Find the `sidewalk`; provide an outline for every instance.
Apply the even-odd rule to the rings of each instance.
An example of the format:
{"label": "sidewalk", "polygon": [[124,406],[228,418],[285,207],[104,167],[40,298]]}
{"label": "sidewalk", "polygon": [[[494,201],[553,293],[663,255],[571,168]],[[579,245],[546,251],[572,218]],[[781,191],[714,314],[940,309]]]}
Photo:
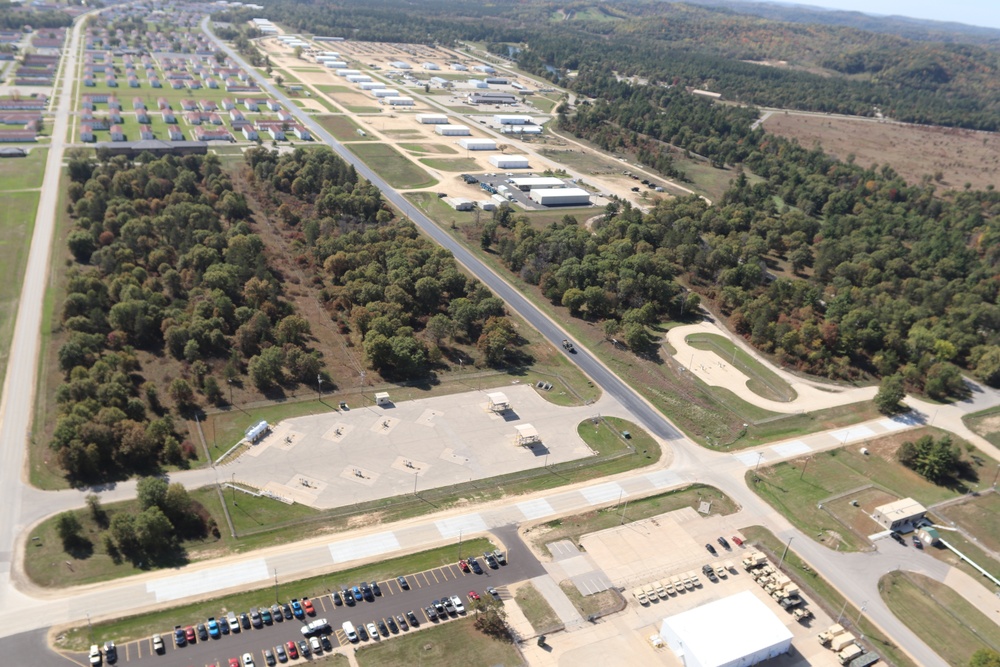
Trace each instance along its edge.
{"label": "sidewalk", "polygon": [[529,580],[545,599],[563,623],[567,631],[572,631],[578,629],[584,625],[584,620],[570,600],[550,575],[546,574]]}

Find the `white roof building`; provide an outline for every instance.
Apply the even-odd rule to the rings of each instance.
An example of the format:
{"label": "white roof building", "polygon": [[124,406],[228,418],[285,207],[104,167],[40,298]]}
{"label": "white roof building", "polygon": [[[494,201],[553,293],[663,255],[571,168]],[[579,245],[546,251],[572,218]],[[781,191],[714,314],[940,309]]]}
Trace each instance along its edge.
{"label": "white roof building", "polygon": [[486,150],[496,150],[496,142],[491,139],[466,138],[458,141],[459,146],[469,151]]}
{"label": "white roof building", "polygon": [[761,601],[750,590],[739,593],[664,619],[659,634],[686,667],[748,667],[788,652],[793,636],[783,622]]}
{"label": "white roof building", "polygon": [[434,129],[437,134],[444,136],[466,136],[471,134],[469,127],[461,124],[452,124],[436,124]]}
{"label": "white roof building", "polygon": [[448,124],[448,117],[443,114],[417,114],[415,117],[418,122],[422,124]]}
{"label": "white roof building", "polygon": [[494,166],[501,169],[525,169],[529,168],[529,161],[527,157],[522,155],[494,155],[489,158],[490,163]]}
{"label": "white roof building", "polygon": [[561,179],[553,177],[515,177],[511,179],[513,185],[523,191],[531,190],[539,188],[558,188],[565,187],[565,182]]}
{"label": "white roof building", "polygon": [[926,508],[911,498],[905,498],[875,508],[872,515],[873,519],[888,530],[896,530],[906,525],[911,524],[926,515]]}

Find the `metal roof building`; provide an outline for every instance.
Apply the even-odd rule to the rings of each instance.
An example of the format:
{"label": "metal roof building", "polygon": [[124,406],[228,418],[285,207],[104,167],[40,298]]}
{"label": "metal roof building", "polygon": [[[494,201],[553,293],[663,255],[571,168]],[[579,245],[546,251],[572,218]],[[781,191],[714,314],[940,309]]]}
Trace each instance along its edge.
{"label": "metal roof building", "polygon": [[542,206],[572,206],[589,205],[591,202],[589,193],[581,188],[537,188],[530,191],[529,198],[533,201]]}
{"label": "metal roof building", "polygon": [[523,191],[527,191],[542,188],[562,188],[566,186],[565,182],[561,179],[553,177],[515,177],[510,180],[514,186]]}

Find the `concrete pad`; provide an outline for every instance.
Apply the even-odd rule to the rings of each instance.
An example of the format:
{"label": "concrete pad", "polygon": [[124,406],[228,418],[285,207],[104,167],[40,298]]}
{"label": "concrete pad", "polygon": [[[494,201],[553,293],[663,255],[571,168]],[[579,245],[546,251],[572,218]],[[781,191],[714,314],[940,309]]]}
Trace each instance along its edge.
{"label": "concrete pad", "polygon": [[334,564],[378,555],[395,551],[400,549],[400,544],[394,532],[384,532],[360,538],[353,539],[329,545],[329,551]]}
{"label": "concrete pad", "polygon": [[585,555],[578,552],[578,555],[561,561],[560,564],[565,574],[570,577],[584,575],[595,571],[595,566]]}
{"label": "concrete pad", "polygon": [[412,475],[416,473],[422,473],[429,469],[431,466],[424,462],[414,460],[400,456],[393,461],[390,467],[394,470]]}
{"label": "concrete pad", "polygon": [[855,442],[875,435],[875,432],[864,424],[832,432],[828,435],[840,442]]}
{"label": "concrete pad", "polygon": [[583,596],[592,595],[598,593],[613,587],[612,583],[603,572],[596,571],[592,571],[571,578],[572,583]]}
{"label": "concrete pad", "polygon": [[753,467],[757,465],[758,461],[762,463],[768,460],[766,456],[760,457],[763,452],[753,451],[734,453],[733,456],[747,467]]}
{"label": "concrete pad", "polygon": [[620,498],[624,498],[628,496],[621,485],[617,483],[612,482],[585,488],[580,491],[590,505],[594,505],[616,501]]}
{"label": "concrete pad", "polygon": [[444,461],[458,465],[464,466],[466,464],[471,460],[469,458],[455,453],[453,449],[449,448],[445,448],[441,453],[439,457]]}
{"label": "concrete pad", "polygon": [[282,450],[287,451],[291,449],[302,440],[304,434],[288,429],[283,429],[282,432],[272,434],[271,439],[271,446],[275,447]]}
{"label": "concrete pad", "polygon": [[417,419],[415,423],[427,427],[431,428],[435,427],[435,418],[443,416],[444,412],[427,408]]}
{"label": "concrete pad", "polygon": [[877,424],[883,428],[890,432],[911,428],[913,425],[910,421],[902,418],[907,416],[903,414],[903,416],[879,420]]}
{"label": "concrete pad", "polygon": [[368,487],[374,485],[377,480],[379,475],[373,471],[358,467],[353,467],[349,466],[342,470],[339,477]]}
{"label": "concrete pad", "polygon": [[350,432],[354,429],[354,426],[341,421],[336,421],[321,437],[325,440],[333,442],[339,442],[346,438]]}
{"label": "concrete pad", "polygon": [[485,522],[479,514],[470,514],[436,521],[435,524],[442,537],[447,538],[457,537],[461,534],[470,536],[477,533],[485,532],[488,528]]}
{"label": "concrete pad", "polygon": [[681,484],[682,480],[678,474],[672,471],[667,470],[663,470],[645,475],[644,478],[649,481],[652,486],[657,489],[662,489],[667,488]]}
{"label": "concrete pad", "polygon": [[248,562],[227,564],[223,567],[214,567],[178,575],[173,577],[147,582],[146,587],[147,592],[154,594],[157,602],[166,602],[220,590],[242,584],[249,584],[268,579],[270,575],[265,559],[256,559]]}
{"label": "concrete pad", "polygon": [[770,449],[781,458],[790,457],[810,452],[811,448],[804,441],[797,440],[772,446]]}
{"label": "concrete pad", "polygon": [[400,419],[392,417],[379,417],[371,426],[369,430],[374,433],[381,435],[389,435],[396,426],[400,423]]}
{"label": "concrete pad", "polygon": [[555,511],[551,505],[545,498],[522,502],[516,504],[516,508],[524,515],[525,519],[531,520],[553,515]]}
{"label": "concrete pad", "polygon": [[572,541],[568,540],[559,540],[545,545],[554,560],[559,561],[579,557],[580,551]]}

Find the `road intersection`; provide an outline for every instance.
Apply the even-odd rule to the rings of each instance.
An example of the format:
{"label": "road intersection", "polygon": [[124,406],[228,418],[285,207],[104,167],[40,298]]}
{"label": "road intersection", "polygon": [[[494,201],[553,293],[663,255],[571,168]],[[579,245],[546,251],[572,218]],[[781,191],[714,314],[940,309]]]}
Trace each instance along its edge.
{"label": "road intersection", "polygon": [[[581,346],[573,359],[605,392],[601,413],[631,418],[655,435],[672,454],[652,467],[562,489],[497,501],[476,509],[456,509],[398,523],[352,531],[350,536],[321,537],[189,566],[178,572],[153,572],[124,580],[60,590],[40,590],[25,582],[18,566],[26,527],[45,516],[83,504],[84,491],[45,492],[31,488],[23,477],[25,448],[33,407],[42,307],[68,119],[82,23],[78,22],[72,31],[59,86],[59,104],[43,189],[24,285],[0,413],[0,502],[4,508],[0,518],[0,637],[5,638],[53,625],[132,613],[183,600],[208,597],[269,582],[275,568],[287,579],[404,551],[414,551],[454,542],[457,537],[565,515],[695,482],[716,486],[740,504],[748,522],[768,526],[781,540],[795,539],[795,550],[866,614],[920,664],[935,667],[946,664],[888,610],[877,594],[878,577],[895,568],[912,569],[941,580],[949,576],[948,568],[911,550],[901,553],[892,548],[861,554],[837,554],[804,535],[747,488],[743,478],[754,460],[770,462],[856,441],[860,433],[898,430],[919,424],[883,420],[800,439],[794,444],[780,443],[734,455],[706,450],[691,442],[650,405]],[[397,207],[555,345],[569,335],[355,157],[246,63],[242,64],[269,94],[283,102],[314,135],[351,163]],[[218,481],[214,468],[171,476],[191,487]],[[106,501],[134,496],[134,481],[101,490]],[[998,403],[996,394],[984,392],[970,402],[980,408]],[[220,45],[231,58],[243,62],[230,48]],[[925,411],[922,420],[935,419]]]}

